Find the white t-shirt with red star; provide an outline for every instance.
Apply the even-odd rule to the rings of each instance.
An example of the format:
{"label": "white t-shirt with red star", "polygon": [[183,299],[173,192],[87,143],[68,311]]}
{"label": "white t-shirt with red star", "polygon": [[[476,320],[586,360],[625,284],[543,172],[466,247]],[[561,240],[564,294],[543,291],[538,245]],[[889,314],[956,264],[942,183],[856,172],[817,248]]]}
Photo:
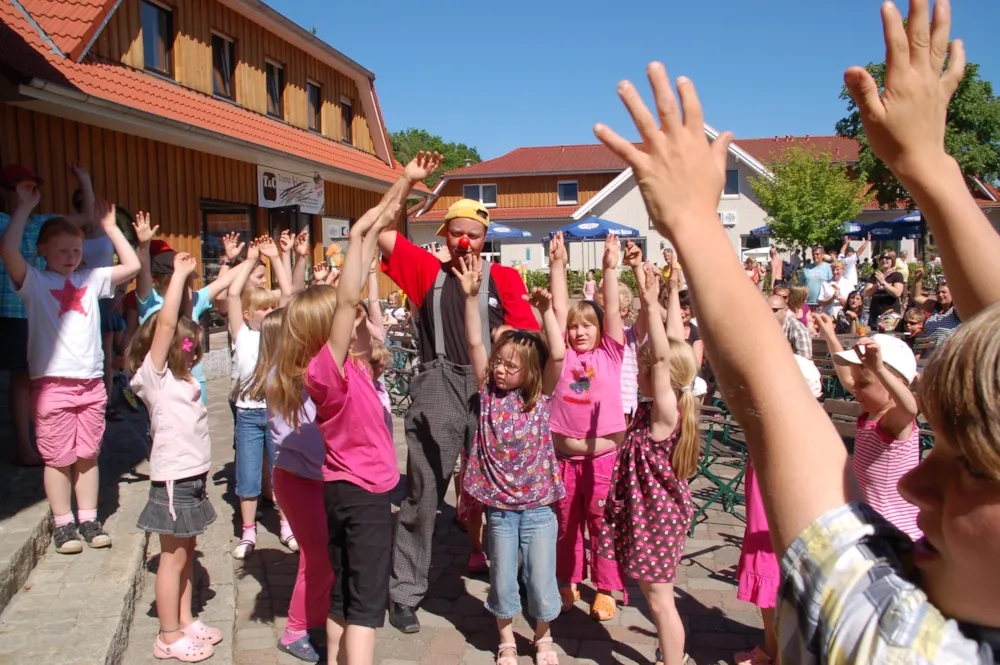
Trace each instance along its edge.
{"label": "white t-shirt with red star", "polygon": [[66,276],[53,271],[41,270],[29,265],[22,287],[17,292],[24,303],[28,322],[28,360],[31,379],[50,377],[81,379],[101,378],[104,374],[99,299],[113,297],[114,293],[111,277],[113,268],[109,267],[78,271]]}

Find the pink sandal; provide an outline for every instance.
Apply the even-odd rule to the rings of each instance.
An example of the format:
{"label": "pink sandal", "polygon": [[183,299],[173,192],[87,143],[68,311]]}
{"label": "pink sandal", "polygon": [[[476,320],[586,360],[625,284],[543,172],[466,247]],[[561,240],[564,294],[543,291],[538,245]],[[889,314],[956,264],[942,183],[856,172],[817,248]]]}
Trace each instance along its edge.
{"label": "pink sandal", "polygon": [[[516,644],[512,643],[501,643],[498,648],[496,665],[518,665],[518,659],[516,655]],[[504,656],[500,655],[505,651],[515,651],[515,656]]]}
{"label": "pink sandal", "polygon": [[195,621],[187,627],[182,629],[182,632],[188,637],[194,640],[214,645],[223,641],[223,635],[221,630],[205,625],[200,619]]}
{"label": "pink sandal", "polygon": [[545,651],[538,651],[538,645],[545,644],[553,644],[553,637],[544,637],[535,640],[534,645],[536,650],[535,661],[535,665],[559,665],[558,653],[553,650]]}
{"label": "pink sandal", "polygon": [[196,663],[206,660],[214,655],[214,650],[211,644],[195,640],[185,634],[181,639],[172,644],[165,644],[159,636],[154,644],[154,656],[158,659],[174,659],[186,663]]}

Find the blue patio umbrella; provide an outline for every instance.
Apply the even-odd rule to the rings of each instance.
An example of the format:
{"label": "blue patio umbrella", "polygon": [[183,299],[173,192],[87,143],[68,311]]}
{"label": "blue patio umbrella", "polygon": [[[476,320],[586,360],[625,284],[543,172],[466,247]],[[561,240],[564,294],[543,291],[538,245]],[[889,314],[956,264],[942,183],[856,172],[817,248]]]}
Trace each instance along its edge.
{"label": "blue patio umbrella", "polygon": [[533,236],[531,233],[525,230],[505,226],[494,223],[490,225],[487,231],[486,238],[498,240],[503,239],[528,238]]}
{"label": "blue patio umbrella", "polygon": [[909,213],[898,218],[867,224],[859,224],[857,231],[847,232],[850,237],[858,239],[865,238],[870,232],[873,240],[886,240],[919,239],[922,235],[922,214],[918,211]]}
{"label": "blue patio umbrella", "polygon": [[558,232],[562,232],[566,241],[579,240],[588,240],[600,238],[606,238],[609,234],[613,233],[620,237],[638,237],[639,233],[636,229],[608,220],[592,216],[565,226],[550,233],[552,237]]}
{"label": "blue patio umbrella", "polygon": [[[772,234],[770,227],[767,225],[755,228],[750,231],[751,237],[770,237]],[[853,221],[843,223],[843,232],[846,234],[856,233],[861,229],[863,225]]]}

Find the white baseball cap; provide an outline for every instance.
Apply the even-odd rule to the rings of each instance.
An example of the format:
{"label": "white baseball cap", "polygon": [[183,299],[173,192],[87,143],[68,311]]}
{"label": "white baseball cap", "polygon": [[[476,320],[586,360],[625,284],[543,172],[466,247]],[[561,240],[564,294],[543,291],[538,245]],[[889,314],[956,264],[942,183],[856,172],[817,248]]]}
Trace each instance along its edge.
{"label": "white baseball cap", "polygon": [[[895,371],[909,384],[913,381],[917,373],[917,365],[915,357],[912,351],[904,341],[894,336],[883,334],[872,335],[871,340],[877,344],[880,348],[883,363]],[[861,359],[855,349],[834,354],[834,362],[839,365],[861,365]]]}
{"label": "white baseball cap", "polygon": [[815,364],[810,360],[800,356],[794,355],[796,361],[810,391],[813,396],[818,399],[821,397],[823,391],[821,374]]}

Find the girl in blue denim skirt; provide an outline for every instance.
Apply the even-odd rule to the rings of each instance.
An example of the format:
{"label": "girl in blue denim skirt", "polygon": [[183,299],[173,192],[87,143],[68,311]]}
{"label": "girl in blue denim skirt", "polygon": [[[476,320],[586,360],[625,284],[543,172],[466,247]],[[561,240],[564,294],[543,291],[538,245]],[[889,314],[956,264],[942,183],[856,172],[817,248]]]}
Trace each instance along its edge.
{"label": "girl in blue denim skirt", "polygon": [[547,344],[535,333],[509,330],[500,334],[490,355],[485,346],[478,296],[481,279],[481,260],[471,255],[464,259],[462,270],[454,270],[466,295],[466,330],[473,371],[479,382],[481,409],[477,435],[463,475],[464,491],[485,505],[490,557],[490,589],[485,608],[496,616],[500,637],[497,665],[518,665],[512,620],[521,611],[518,578],[519,552],[522,559],[530,613],[536,621],[534,640],[537,665],[559,665],[550,634],[550,622],[560,614],[561,604],[556,574],[556,542],[558,529],[554,504],[565,495],[549,431],[550,397],[560,376],[566,347],[551,305],[551,294],[537,287],[527,298],[541,313]]}

